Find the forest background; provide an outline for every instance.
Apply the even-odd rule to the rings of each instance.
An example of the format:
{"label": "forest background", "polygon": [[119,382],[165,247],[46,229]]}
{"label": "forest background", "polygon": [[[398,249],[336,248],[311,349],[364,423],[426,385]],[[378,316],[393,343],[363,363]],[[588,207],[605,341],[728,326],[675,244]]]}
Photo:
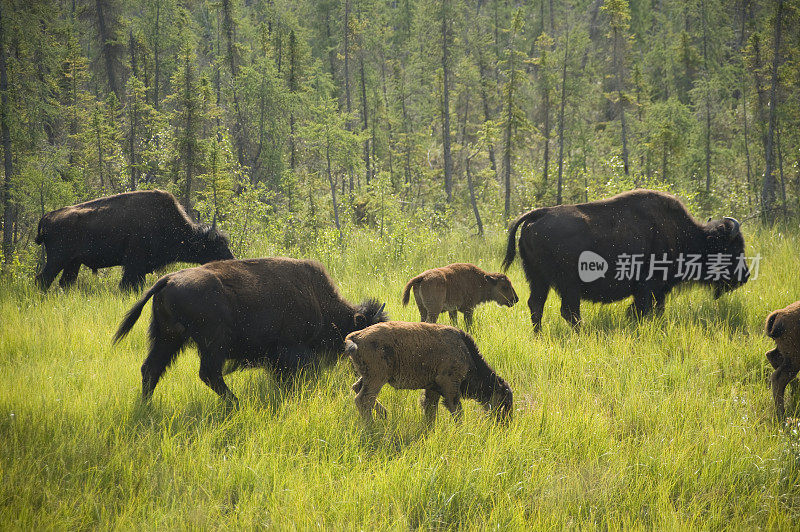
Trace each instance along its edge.
{"label": "forest background", "polygon": [[199,221],[216,221],[230,233],[235,254],[260,238],[300,252],[321,242],[343,245],[356,225],[372,226],[383,237],[401,242],[411,231],[465,228],[483,235],[485,225],[501,231],[512,217],[533,207],[592,200],[641,185],[677,192],[697,214],[773,221],[800,213],[800,2],[796,0],[581,0],[567,1],[397,0],[63,0],[55,1],[1,0],[0,5],[0,60],[3,256],[7,269],[15,264],[33,268],[37,252],[32,244],[38,219],[48,210],[129,189],[170,189]]}

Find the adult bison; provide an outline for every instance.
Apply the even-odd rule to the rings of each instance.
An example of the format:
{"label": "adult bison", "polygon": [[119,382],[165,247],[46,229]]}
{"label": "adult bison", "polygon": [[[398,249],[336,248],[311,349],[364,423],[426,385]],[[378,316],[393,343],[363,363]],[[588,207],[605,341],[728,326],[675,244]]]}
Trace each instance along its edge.
{"label": "adult bison", "polygon": [[193,222],[171,193],[154,190],[128,192],[62,208],[45,214],[39,222],[36,243],[45,245],[47,263],[36,277],[36,284],[45,291],[63,269],[59,284],[65,288],[75,283],[81,265],[85,265],[93,270],[120,265],[124,267],[120,287],[125,290],[142,288],[146,274],[178,261],[200,263],[234,258],[229,249],[227,237],[214,227]]}
{"label": "adult bison", "polygon": [[343,352],[344,338],[350,333],[388,319],[377,300],[367,300],[358,307],[343,299],[322,265],[314,261],[284,258],[257,259],[220,261],[168,274],[160,278],[127,313],[114,338],[115,344],[127,334],[139,317],[146,302],[153,297],[149,353],[141,368],[143,398],[149,398],[163,373],[187,341],[193,340],[200,351],[200,379],[224,399],[236,403],[236,399],[223,380],[223,367],[228,360],[235,366],[270,366],[276,369],[291,371]]}
{"label": "adult bison", "polygon": [[517,229],[521,226],[519,248],[523,268],[531,289],[528,302],[534,328],[540,328],[544,304],[551,286],[561,295],[561,315],[575,327],[580,321],[580,303],[581,299],[606,303],[633,296],[630,312],[643,316],[654,309],[662,311],[666,295],[680,282],[693,281],[713,286],[716,297],[746,282],[750,274],[744,256],[744,242],[739,222],[731,218],[700,223],[693,218],[682,203],[673,195],[657,191],[638,189],[595,202],[540,208],[521,215],[510,226],[503,268],[507,269],[515,258]]}

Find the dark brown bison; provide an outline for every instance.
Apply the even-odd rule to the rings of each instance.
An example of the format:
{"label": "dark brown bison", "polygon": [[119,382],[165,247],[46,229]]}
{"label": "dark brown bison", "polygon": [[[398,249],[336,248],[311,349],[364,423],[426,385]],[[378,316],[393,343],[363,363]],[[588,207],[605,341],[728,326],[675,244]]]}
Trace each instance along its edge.
{"label": "dark brown bison", "polygon": [[223,381],[223,366],[227,360],[235,367],[268,366],[280,371],[293,371],[342,353],[345,335],[388,318],[376,300],[368,300],[356,307],[343,299],[322,265],[314,261],[285,258],[263,258],[259,259],[219,261],[165,275],[156,282],[127,313],[114,338],[115,344],[127,334],[139,317],[146,302],[153,297],[149,353],[141,368],[143,398],[149,399],[161,376],[188,340],[192,339],[200,351],[200,379],[224,399],[237,403],[236,398]]}
{"label": "dark brown bison", "polygon": [[386,383],[397,389],[424,389],[421,404],[428,420],[434,421],[440,398],[444,398],[444,406],[456,417],[461,415],[461,397],[477,399],[487,409],[491,408],[499,419],[507,419],[512,413],[513,395],[510,387],[487,363],[480,353],[474,341],[467,333],[450,326],[425,323],[388,322],[374,325],[348,335],[345,344],[345,352],[351,359],[360,379],[351,387],[356,393],[355,402],[363,418],[368,421],[372,419],[372,411],[375,406],[385,415],[385,410],[376,400],[379,392]]}
{"label": "dark brown bison", "polygon": [[125,290],[142,287],[146,275],[174,262],[205,263],[216,260],[232,259],[227,237],[213,226],[201,225],[192,221],[173,195],[167,192],[155,190],[122,193],[59,209],[45,214],[39,222],[36,243],[45,245],[46,263],[36,278],[36,284],[45,291],[63,269],[59,284],[65,288],[75,283],[81,265],[85,265],[93,270],[122,265],[123,271],[120,287]]}
{"label": "dark brown bison", "polygon": [[682,281],[694,281],[713,286],[716,297],[745,283],[750,275],[744,255],[744,242],[739,223],[731,217],[702,224],[693,218],[682,203],[673,195],[657,191],[638,189],[596,202],[540,208],[521,215],[510,226],[503,268],[507,269],[515,258],[517,229],[521,226],[519,248],[523,268],[531,289],[528,302],[535,330],[540,327],[544,305],[551,287],[561,295],[561,316],[576,327],[580,320],[580,303],[581,299],[606,303],[633,296],[631,314],[645,315],[654,309],[662,311],[667,294]]}
{"label": "dark brown bison", "polygon": [[448,311],[452,324],[457,324],[457,311],[463,312],[467,328],[471,326],[474,308],[479,304],[490,301],[510,307],[514,305],[519,299],[508,277],[501,273],[489,273],[470,263],[456,263],[444,267],[427,270],[409,281],[405,287],[402,296],[402,304],[407,306],[412,288],[417,305],[420,311],[422,321],[436,323],[440,312]]}
{"label": "dark brown bison", "polygon": [[775,341],[776,348],[766,353],[766,357],[775,370],[771,376],[771,384],[777,415],[781,420],[785,417],[784,400],[785,388],[789,382],[796,377],[800,368],[800,300],[772,313],[767,318],[765,327],[767,335]]}

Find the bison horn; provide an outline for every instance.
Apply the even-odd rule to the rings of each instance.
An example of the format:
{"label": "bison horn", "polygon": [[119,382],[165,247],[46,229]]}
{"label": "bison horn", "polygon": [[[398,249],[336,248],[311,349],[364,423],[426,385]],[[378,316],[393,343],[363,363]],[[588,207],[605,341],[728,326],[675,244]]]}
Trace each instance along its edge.
{"label": "bison horn", "polygon": [[724,220],[729,220],[734,223],[733,233],[736,234],[740,232],[740,222],[734,218],[730,217],[725,217]]}
{"label": "bison horn", "polygon": [[382,313],[386,305],[385,301],[378,310],[377,313],[378,315]]}

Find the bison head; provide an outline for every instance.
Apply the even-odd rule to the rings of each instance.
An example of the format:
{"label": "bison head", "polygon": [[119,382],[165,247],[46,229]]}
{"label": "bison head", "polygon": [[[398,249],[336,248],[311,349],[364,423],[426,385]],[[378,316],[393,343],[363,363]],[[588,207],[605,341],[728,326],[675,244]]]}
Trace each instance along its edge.
{"label": "bison head", "polygon": [[369,326],[382,322],[390,320],[386,312],[384,313],[385,303],[381,303],[376,299],[369,298],[356,307],[354,315],[354,327],[352,332],[363,329]]}
{"label": "bison head", "polygon": [[511,419],[513,411],[513,393],[509,385],[503,379],[494,374],[496,381],[492,387],[490,396],[484,406],[485,409],[490,410],[497,420],[505,422]]}
{"label": "bison head", "polygon": [[195,262],[203,264],[214,261],[220,260],[235,259],[229,248],[229,241],[227,235],[219,230],[214,226],[203,225],[198,228],[193,236],[188,243]]}
{"label": "bison head", "polygon": [[[745,246],[740,223],[734,218],[726,217],[721,220],[711,221],[705,226],[708,232],[707,269],[714,259],[712,255],[724,257],[724,266],[716,265],[724,273],[717,279],[711,280],[710,284],[714,289],[714,297],[718,298],[723,294],[742,285],[749,279],[750,273],[744,256],[745,252]],[[708,269],[707,274],[713,273]]]}
{"label": "bison head", "polygon": [[500,305],[504,305],[510,307],[517,303],[519,299],[510,281],[506,275],[501,273],[493,273],[484,275],[490,289],[490,299],[496,302]]}

